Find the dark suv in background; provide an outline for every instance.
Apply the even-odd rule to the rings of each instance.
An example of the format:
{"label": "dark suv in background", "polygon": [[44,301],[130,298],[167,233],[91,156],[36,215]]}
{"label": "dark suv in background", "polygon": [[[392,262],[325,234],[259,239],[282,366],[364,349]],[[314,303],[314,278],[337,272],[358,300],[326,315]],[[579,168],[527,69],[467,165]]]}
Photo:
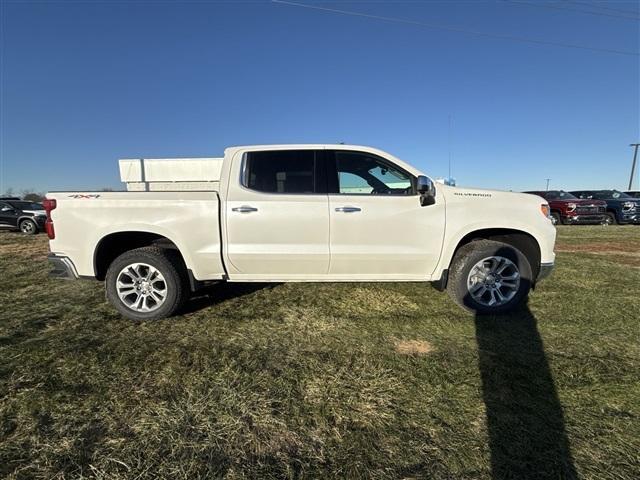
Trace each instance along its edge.
{"label": "dark suv in background", "polygon": [[578,191],[572,191],[571,193],[582,199],[594,199],[601,200],[606,202],[607,218],[607,223],[612,224],[617,224],[640,223],[640,200],[632,197],[623,192],[615,190],[582,190]]}
{"label": "dark suv in background", "polygon": [[625,191],[626,194],[634,198],[640,199],[640,190],[634,190],[630,191]]}
{"label": "dark suv in background", "polygon": [[605,222],[606,218],[606,202],[597,200],[582,200],[578,198],[570,193],[560,190],[551,190],[549,191],[528,191],[524,193],[537,195],[547,200],[550,208],[552,220],[554,224],[601,224]]}
{"label": "dark suv in background", "polygon": [[26,234],[34,234],[44,229],[44,225],[46,218],[46,212],[41,204],[33,202],[21,200],[15,197],[0,197],[0,228],[17,229]]}

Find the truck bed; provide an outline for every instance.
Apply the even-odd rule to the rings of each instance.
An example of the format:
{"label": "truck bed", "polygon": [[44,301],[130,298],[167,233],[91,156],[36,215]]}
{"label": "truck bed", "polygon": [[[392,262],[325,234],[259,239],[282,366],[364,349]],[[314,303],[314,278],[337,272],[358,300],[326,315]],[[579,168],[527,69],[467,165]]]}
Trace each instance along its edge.
{"label": "truck bed", "polygon": [[47,198],[56,200],[57,206],[51,213],[56,235],[50,243],[51,253],[71,258],[79,276],[96,276],[94,255],[101,240],[122,232],[146,232],[167,238],[180,250],[189,269],[196,280],[211,280],[223,278],[225,273],[221,257],[219,201],[218,193],[213,191],[180,191],[176,192],[48,192]]}

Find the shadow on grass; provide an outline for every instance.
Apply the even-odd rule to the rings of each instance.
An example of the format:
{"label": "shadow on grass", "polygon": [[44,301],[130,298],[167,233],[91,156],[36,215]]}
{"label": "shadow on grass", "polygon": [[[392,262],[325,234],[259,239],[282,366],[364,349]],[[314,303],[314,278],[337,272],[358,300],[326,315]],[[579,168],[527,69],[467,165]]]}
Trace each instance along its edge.
{"label": "shadow on grass", "polygon": [[526,305],[509,316],[476,316],[475,322],[479,356],[479,366],[482,382],[483,397],[485,405],[491,456],[492,479],[574,479],[578,478],[574,467],[565,426],[563,413],[538,329],[536,319]]}
{"label": "shadow on grass", "polygon": [[205,308],[213,306],[232,299],[241,297],[252,294],[261,290],[274,288],[279,283],[244,283],[222,282],[204,289],[189,300],[180,311],[181,314],[185,314],[194,313]]}

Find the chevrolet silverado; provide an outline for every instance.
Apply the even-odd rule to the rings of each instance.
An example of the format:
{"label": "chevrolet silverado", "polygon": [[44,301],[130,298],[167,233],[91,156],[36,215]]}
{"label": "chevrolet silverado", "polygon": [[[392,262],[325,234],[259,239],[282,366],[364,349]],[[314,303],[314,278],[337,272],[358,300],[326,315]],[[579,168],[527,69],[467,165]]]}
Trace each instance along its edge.
{"label": "chevrolet silverado", "polygon": [[314,282],[395,281],[431,282],[440,290],[446,289],[455,302],[468,310],[485,314],[503,314],[520,304],[537,282],[549,274],[554,264],[555,231],[547,202],[537,196],[510,192],[455,187],[437,184],[419,170],[387,153],[368,146],[323,145],[276,145],[226,148],[223,158],[197,159],[136,159],[120,161],[121,179],[128,185],[126,192],[49,192],[44,203],[47,214],[45,226],[50,241],[52,276],[71,279],[90,278],[104,281],[108,299],[121,314],[134,320],[157,319],[173,315],[193,291],[213,282]]}

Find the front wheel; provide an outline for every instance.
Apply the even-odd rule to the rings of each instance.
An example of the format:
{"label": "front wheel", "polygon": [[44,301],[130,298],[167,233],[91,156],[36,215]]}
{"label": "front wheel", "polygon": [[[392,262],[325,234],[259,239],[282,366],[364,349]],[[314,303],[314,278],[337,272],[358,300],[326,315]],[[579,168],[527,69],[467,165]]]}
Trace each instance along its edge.
{"label": "front wheel", "polygon": [[115,259],[109,267],[105,280],[107,297],[114,307],[124,316],[133,320],[157,320],[171,316],[180,308],[188,296],[188,282],[186,276],[186,269],[176,251],[154,247],[143,247],[126,252]]}
{"label": "front wheel", "polygon": [[531,287],[532,279],[532,271],[530,263],[521,251],[510,245],[501,242],[486,240],[479,240],[470,243],[459,249],[453,260],[449,275],[447,290],[454,301],[467,310],[480,314],[501,314],[512,310],[520,304],[526,297]]}
{"label": "front wheel", "polygon": [[604,219],[604,224],[607,225],[614,225],[618,223],[616,218],[615,214],[611,212],[607,212]]}

